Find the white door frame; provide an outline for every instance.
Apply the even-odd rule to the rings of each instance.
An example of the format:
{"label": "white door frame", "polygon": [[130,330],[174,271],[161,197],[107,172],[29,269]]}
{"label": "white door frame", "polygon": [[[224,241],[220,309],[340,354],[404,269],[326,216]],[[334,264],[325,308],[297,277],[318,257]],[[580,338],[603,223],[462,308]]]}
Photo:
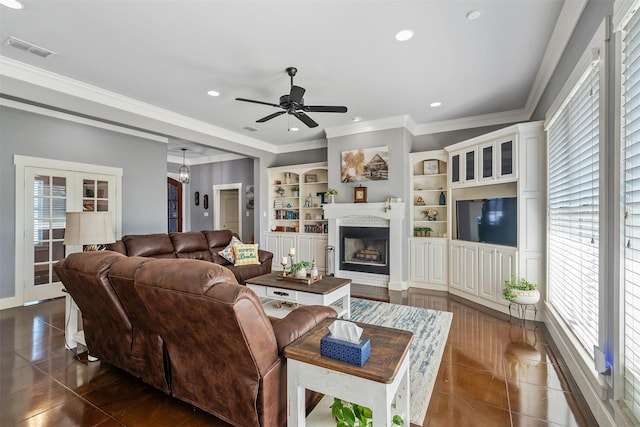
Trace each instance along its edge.
{"label": "white door frame", "polygon": [[231,184],[227,184],[213,185],[213,224],[214,230],[219,230],[221,226],[220,221],[220,190],[227,190],[236,189],[238,192],[238,226],[240,238],[242,239],[243,224],[242,223],[243,201],[244,199],[242,191],[243,183],[235,183]]}

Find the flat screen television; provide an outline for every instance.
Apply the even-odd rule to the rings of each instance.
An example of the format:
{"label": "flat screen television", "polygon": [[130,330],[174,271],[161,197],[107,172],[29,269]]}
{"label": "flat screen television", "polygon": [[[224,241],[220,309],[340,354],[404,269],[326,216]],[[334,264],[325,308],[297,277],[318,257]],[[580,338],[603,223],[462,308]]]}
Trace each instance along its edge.
{"label": "flat screen television", "polygon": [[517,197],[493,198],[474,200],[458,200],[456,206],[456,216],[457,240],[512,246],[517,247]]}

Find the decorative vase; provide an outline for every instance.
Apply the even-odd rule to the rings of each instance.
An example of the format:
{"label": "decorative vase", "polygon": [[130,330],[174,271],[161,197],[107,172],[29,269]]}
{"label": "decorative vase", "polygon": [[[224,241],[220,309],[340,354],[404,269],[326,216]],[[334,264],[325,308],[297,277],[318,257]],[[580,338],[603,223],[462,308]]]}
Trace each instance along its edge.
{"label": "decorative vase", "polygon": [[439,205],[443,205],[442,206],[446,205],[446,196],[443,190],[440,194],[439,199]]}
{"label": "decorative vase", "polygon": [[335,201],[335,197],[334,195],[330,195],[329,198],[329,203],[333,204]]}
{"label": "decorative vase", "polygon": [[539,302],[540,298],[540,294],[538,290],[512,290],[512,293],[517,297],[512,301],[519,304],[535,304]]}
{"label": "decorative vase", "polygon": [[306,269],[301,269],[295,273],[294,277],[299,278],[306,278],[307,274]]}
{"label": "decorative vase", "polygon": [[294,197],[298,197],[299,195],[299,191],[292,191],[293,198]]}

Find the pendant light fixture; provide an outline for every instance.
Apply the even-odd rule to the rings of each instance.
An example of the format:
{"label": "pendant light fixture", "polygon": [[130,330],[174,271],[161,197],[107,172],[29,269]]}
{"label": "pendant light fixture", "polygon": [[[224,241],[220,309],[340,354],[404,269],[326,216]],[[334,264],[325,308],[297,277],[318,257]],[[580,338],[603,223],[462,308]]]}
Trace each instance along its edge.
{"label": "pendant light fixture", "polygon": [[183,154],[183,164],[179,169],[179,181],[182,183],[189,183],[190,176],[190,172],[188,167],[185,164],[185,156],[186,148],[182,148]]}

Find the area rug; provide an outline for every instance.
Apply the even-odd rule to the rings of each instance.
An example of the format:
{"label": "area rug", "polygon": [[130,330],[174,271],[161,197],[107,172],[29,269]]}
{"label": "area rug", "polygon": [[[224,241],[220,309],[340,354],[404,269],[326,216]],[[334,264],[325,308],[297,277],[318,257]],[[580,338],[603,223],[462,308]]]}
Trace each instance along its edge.
{"label": "area rug", "polygon": [[356,298],[351,298],[351,320],[366,323],[410,331],[415,335],[410,350],[410,399],[411,423],[423,425],[427,410],[447,339],[453,315],[453,313],[367,300]]}

